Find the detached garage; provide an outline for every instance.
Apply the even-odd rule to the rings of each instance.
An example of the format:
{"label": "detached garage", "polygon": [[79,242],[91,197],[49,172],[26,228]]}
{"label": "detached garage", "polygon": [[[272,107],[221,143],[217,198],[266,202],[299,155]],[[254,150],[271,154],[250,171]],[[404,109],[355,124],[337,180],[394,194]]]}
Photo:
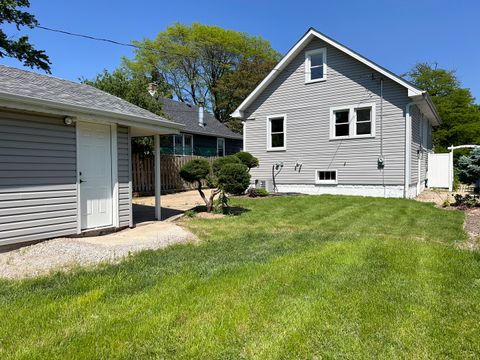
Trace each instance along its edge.
{"label": "detached garage", "polygon": [[[89,86],[0,65],[0,246],[10,244],[78,234],[91,230],[120,228],[132,226],[131,187],[131,137],[155,135],[155,152],[159,154],[159,135],[178,133],[182,126],[165,119],[116,97]],[[156,214],[160,218],[159,155],[156,161]]]}

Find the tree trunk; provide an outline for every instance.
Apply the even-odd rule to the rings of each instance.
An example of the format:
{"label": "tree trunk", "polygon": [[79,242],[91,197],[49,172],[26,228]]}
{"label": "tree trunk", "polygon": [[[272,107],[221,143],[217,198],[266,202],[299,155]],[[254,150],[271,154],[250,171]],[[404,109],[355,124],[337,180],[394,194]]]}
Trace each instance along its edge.
{"label": "tree trunk", "polygon": [[197,184],[197,189],[200,195],[206,204],[207,212],[211,212],[213,210],[214,200],[215,196],[220,193],[220,190],[218,189],[213,189],[209,198],[207,199],[204,192],[203,193],[201,181],[198,181]]}

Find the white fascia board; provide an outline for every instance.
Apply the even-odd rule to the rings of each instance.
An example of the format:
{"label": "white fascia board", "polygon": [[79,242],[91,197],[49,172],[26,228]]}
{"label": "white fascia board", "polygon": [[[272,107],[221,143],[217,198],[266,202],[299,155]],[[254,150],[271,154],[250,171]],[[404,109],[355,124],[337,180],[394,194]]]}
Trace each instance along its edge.
{"label": "white fascia board", "polygon": [[0,93],[0,105],[3,107],[13,109],[49,113],[59,115],[65,115],[80,116],[85,118],[98,119],[102,119],[110,122],[113,120],[119,124],[129,126],[134,126],[147,129],[153,131],[164,131],[168,129],[176,133],[184,128],[184,125],[168,121],[156,120],[120,113],[101,110],[82,106],[66,104],[48,100],[20,96],[8,93]]}
{"label": "white fascia board", "polygon": [[321,33],[311,28],[290,50],[267,76],[243,102],[239,106],[231,115],[233,118],[243,118],[243,112],[255,99],[276,77],[290,62],[308,43],[311,39],[315,37],[340,50],[350,56],[363,63],[379,73],[405,87],[408,91],[408,95],[409,97],[421,95],[423,91],[415,87],[400,77],[390,72],[362,56]]}
{"label": "white fascia board", "polygon": [[244,114],[244,111],[253,101],[276,77],[289,63],[303,48],[314,36],[312,30],[309,30],[289,51],[274,68],[264,79],[253,91],[239,106],[231,115],[232,117],[237,118],[243,118]]}
{"label": "white fascia board", "polygon": [[424,92],[422,94],[415,96],[411,97],[414,104],[418,106],[421,111],[427,118],[433,126],[437,126],[441,124],[441,119],[428,93]]}

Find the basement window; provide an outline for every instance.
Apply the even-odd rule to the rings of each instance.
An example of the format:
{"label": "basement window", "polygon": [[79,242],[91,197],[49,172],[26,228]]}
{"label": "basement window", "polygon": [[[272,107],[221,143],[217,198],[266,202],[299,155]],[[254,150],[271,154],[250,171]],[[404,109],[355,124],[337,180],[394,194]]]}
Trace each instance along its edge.
{"label": "basement window", "polygon": [[338,183],[337,178],[337,170],[316,170],[316,176],[315,183],[318,184],[336,184]]}

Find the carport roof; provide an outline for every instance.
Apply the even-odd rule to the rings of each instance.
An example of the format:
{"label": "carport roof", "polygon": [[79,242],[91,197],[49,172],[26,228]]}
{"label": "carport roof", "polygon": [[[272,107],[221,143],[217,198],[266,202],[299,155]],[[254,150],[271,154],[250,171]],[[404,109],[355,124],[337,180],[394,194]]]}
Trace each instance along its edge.
{"label": "carport roof", "polygon": [[130,103],[122,99],[100,90],[92,86],[36,73],[2,65],[0,65],[0,98],[8,99],[30,103],[40,104],[87,113],[114,118],[120,117],[145,122],[151,125],[158,125],[180,130],[183,126]]}

